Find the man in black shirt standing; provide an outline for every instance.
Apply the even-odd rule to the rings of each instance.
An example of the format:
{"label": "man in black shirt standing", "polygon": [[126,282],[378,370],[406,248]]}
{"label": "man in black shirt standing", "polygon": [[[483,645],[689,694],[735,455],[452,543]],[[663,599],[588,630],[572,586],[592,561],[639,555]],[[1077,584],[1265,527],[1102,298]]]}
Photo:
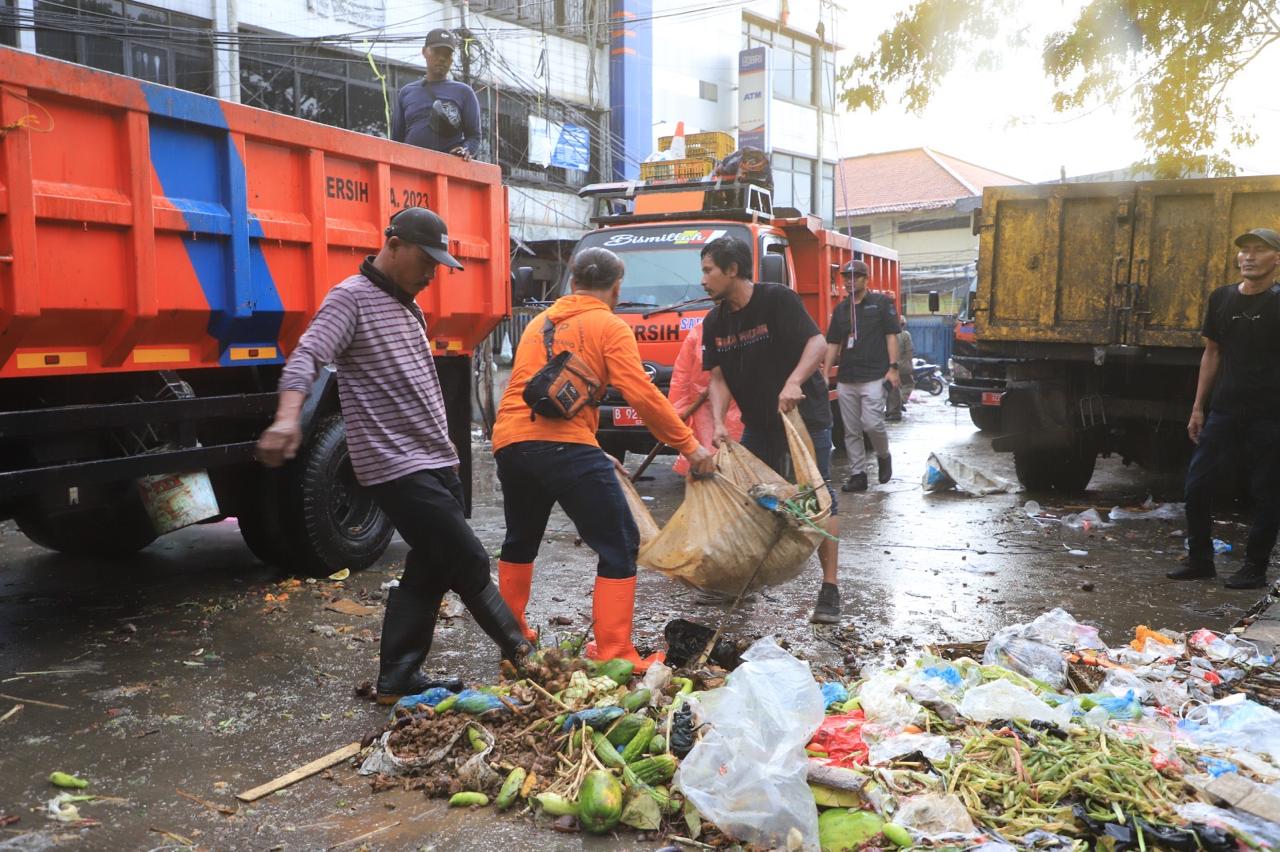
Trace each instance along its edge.
{"label": "man in black shirt standing", "polygon": [[1243,567],[1224,582],[1227,588],[1265,588],[1268,565],[1280,525],[1280,284],[1276,284],[1280,261],[1280,232],[1259,227],[1235,239],[1242,281],[1216,289],[1209,297],[1202,329],[1205,345],[1187,434],[1196,445],[1187,474],[1185,493],[1189,554],[1187,565],[1165,575],[1178,581],[1215,577],[1211,506],[1215,477],[1237,450],[1246,449],[1250,455],[1250,488],[1254,502],[1254,515],[1249,531]]}
{"label": "man in black shirt standing", "polygon": [[[703,328],[703,367],[711,373],[710,394],[717,446],[730,437],[723,421],[731,398],[738,405],[744,425],[741,444],[785,477],[788,449],[781,414],[798,407],[815,449],[815,462],[824,479],[830,476],[831,418],[826,381],[820,370],[825,347],[821,333],[795,292],[779,284],[751,282],[752,252],[747,243],[734,237],[722,237],[707,244],[701,252],[703,288],[716,304],[706,317]],[[840,609],[837,572],[838,541],[824,538],[818,550],[824,578],[811,619],[815,623],[839,623]],[[838,537],[837,506],[832,493],[832,512],[826,531]]]}
{"label": "man in black shirt standing", "polygon": [[887,386],[899,388],[898,337],[901,328],[893,298],[868,291],[869,267],[863,261],[851,260],[840,271],[850,295],[834,309],[826,338],[828,343],[823,373],[827,375],[833,363],[839,363],[837,378],[840,409],[845,435],[845,445],[850,465],[850,476],[841,489],[847,492],[865,492],[868,487],[864,433],[869,437],[878,459],[878,482],[885,485],[892,476],[892,462],[885,425]]}

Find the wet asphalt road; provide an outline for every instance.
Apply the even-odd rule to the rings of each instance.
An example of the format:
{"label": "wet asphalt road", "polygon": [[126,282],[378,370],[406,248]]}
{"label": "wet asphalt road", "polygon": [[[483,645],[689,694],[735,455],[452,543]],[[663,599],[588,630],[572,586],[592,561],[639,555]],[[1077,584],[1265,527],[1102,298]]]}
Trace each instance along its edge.
{"label": "wet asphalt road", "polygon": [[[25,705],[0,725],[0,814],[21,818],[0,830],[0,849],[174,849],[185,839],[205,849],[355,849],[362,834],[369,849],[647,849],[662,845],[628,836],[592,841],[535,828],[527,818],[460,813],[411,793],[372,794],[347,764],[247,806],[232,796],[378,729],[386,712],[353,695],[353,685],[375,676],[382,584],[397,575],[406,549],[398,540],[377,566],[342,583],[290,581],[257,562],[242,544],[234,520],[170,534],[125,563],[68,559],[31,544],[9,524],[0,524],[0,716]],[[1206,582],[1175,584],[1162,576],[1182,553],[1181,521],[1130,521],[1085,535],[1027,519],[1022,505],[1034,496],[1050,514],[1137,504],[1149,493],[1141,472],[1104,459],[1087,495],[1067,502],[1052,495],[924,495],[918,485],[929,451],[944,449],[992,473],[1013,479],[1011,458],[992,454],[964,411],[927,397],[890,429],[896,477],[863,495],[841,495],[841,581],[845,618],[839,627],[814,629],[806,622],[818,585],[818,566],[745,606],[730,622],[729,633],[745,636],[773,633],[817,665],[838,666],[850,652],[860,659],[899,656],[903,645],[983,639],[1004,624],[1027,620],[1056,605],[1099,627],[1111,645],[1125,640],[1134,626],[1225,629],[1261,595]],[[537,568],[529,622],[553,633],[580,632],[588,625],[594,561],[563,516],[555,515]],[[483,682],[496,678],[497,654],[466,615],[443,622],[428,666]],[[686,615],[714,625],[721,611],[696,607],[687,589],[642,571],[635,632],[655,645],[667,619]],[[89,791],[107,798],[79,806],[92,827],[62,826],[42,813],[56,791],[45,779],[57,769],[90,779]],[[485,448],[477,446],[475,529],[495,552],[503,533],[501,502]],[[681,499],[682,483],[660,459],[640,489],[661,522]],[[368,615],[345,614],[324,608],[339,598],[370,605]],[[1240,548],[1244,529],[1229,516],[1215,533]],[[1219,572],[1235,570],[1235,558],[1220,556]]]}

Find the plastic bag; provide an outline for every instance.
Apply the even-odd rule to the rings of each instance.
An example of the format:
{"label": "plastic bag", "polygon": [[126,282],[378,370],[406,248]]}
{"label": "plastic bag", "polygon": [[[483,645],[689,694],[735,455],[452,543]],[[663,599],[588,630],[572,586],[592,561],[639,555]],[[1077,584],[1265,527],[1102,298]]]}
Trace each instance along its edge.
{"label": "plastic bag", "polygon": [[1069,707],[1065,705],[1053,708],[1025,688],[1001,679],[968,690],[961,702],[959,709],[964,716],[974,721],[987,722],[999,719],[1013,719],[1029,721],[1047,721],[1064,728],[1072,718]]}
{"label": "plastic bag", "polygon": [[1117,506],[1112,508],[1108,514],[1111,521],[1132,520],[1151,520],[1155,519],[1172,520],[1181,520],[1185,515],[1185,503],[1171,503],[1155,504],[1150,497],[1143,504],[1141,510],[1130,510]]}
{"label": "plastic bag", "polygon": [[983,662],[988,665],[999,665],[1047,684],[1055,689],[1061,689],[1066,685],[1067,673],[1067,664],[1061,653],[1052,646],[1022,637],[1024,625],[1002,628],[989,642],[983,656]]}
{"label": "plastic bag", "polygon": [[785,848],[792,829],[799,831],[805,850],[818,850],[817,808],[806,781],[808,759],[803,749],[823,721],[822,695],[808,668],[767,637],[756,642],[743,656],[744,663],[729,676],[725,686],[709,691],[697,699],[706,728],[699,742],[682,762],[674,782],[704,818],[741,840],[767,848]]}
{"label": "plastic bag", "polygon": [[1236,810],[1227,810],[1200,802],[1192,802],[1176,806],[1176,813],[1187,821],[1209,825],[1226,827],[1252,841],[1252,845],[1264,842],[1271,844],[1273,848],[1280,843],[1280,825]]}
{"label": "plastic bag", "polygon": [[828,761],[833,765],[849,767],[867,762],[868,748],[862,737],[862,728],[865,722],[865,717],[861,710],[846,714],[825,716],[807,747],[811,751],[825,753]]}
{"label": "plastic bag", "polygon": [[984,496],[997,493],[1012,493],[1023,490],[1018,484],[995,475],[986,473],[945,453],[931,453],[927,459],[925,472],[921,484],[924,491],[932,493],[955,489],[974,496]]}
{"label": "plastic bag", "polygon": [[1078,650],[1088,649],[1105,650],[1106,646],[1099,637],[1098,629],[1078,622],[1067,612],[1061,608],[1056,608],[1039,616],[1027,625],[1024,634],[1026,638],[1052,645],[1068,646]]}
{"label": "plastic bag", "polygon": [[924,794],[910,798],[903,802],[893,819],[894,823],[931,837],[954,834],[973,835],[977,833],[977,829],[962,801],[956,795]]}
{"label": "plastic bag", "polygon": [[859,703],[868,721],[890,733],[897,733],[906,726],[915,722],[921,717],[922,709],[904,693],[899,691],[900,681],[886,674],[881,673],[868,678],[859,688],[858,693]]}
{"label": "plastic bag", "polygon": [[829,707],[835,704],[842,704],[848,700],[849,696],[847,688],[842,684],[836,681],[829,681],[821,685],[821,690],[824,702],[824,707]]}
{"label": "plastic bag", "polygon": [[1079,514],[1072,513],[1063,517],[1061,522],[1063,526],[1073,530],[1082,531],[1088,533],[1094,530],[1113,526],[1113,524],[1105,522],[1095,509],[1090,508]]}
{"label": "plastic bag", "polygon": [[1250,700],[1242,693],[1236,693],[1224,699],[1192,708],[1178,727],[1198,743],[1213,744],[1269,756],[1271,760],[1280,763],[1280,713]]}
{"label": "plastic bag", "polygon": [[[816,466],[809,440],[795,409],[782,418],[798,483],[793,486],[739,444],[727,442],[716,455],[719,476],[707,480],[691,479],[686,486],[685,499],[665,527],[642,544],[637,563],[698,588],[737,595],[760,566],[754,587],[782,584],[798,575],[820,543],[831,506],[831,497]],[[759,505],[748,492],[756,486],[763,486],[785,500],[807,489],[813,489],[819,510],[804,522],[788,515],[785,519]],[[641,530],[641,541],[657,527],[630,483],[620,476],[629,506]]]}
{"label": "plastic bag", "polygon": [[951,752],[950,743],[945,737],[928,734],[903,733],[884,739],[869,748],[869,760],[872,765],[879,765],[898,757],[918,751],[931,761],[943,761]]}

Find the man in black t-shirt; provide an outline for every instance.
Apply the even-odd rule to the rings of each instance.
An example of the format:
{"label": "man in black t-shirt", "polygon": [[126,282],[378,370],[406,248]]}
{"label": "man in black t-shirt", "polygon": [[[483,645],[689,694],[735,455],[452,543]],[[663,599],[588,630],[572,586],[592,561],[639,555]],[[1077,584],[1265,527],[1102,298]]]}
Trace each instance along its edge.
{"label": "man in black t-shirt", "polygon": [[[711,373],[710,395],[717,447],[729,437],[724,421],[730,399],[738,404],[744,426],[741,444],[784,476],[788,453],[781,413],[798,408],[814,445],[816,464],[824,479],[829,478],[832,443],[827,384],[820,370],[825,348],[824,338],[796,293],[781,284],[751,282],[752,252],[747,243],[734,237],[722,237],[707,244],[702,251],[702,285],[715,304],[703,325],[703,367]],[[840,609],[837,574],[838,541],[824,538],[818,549],[824,578],[811,619],[815,623],[839,623]],[[838,537],[837,508],[832,491],[832,513],[826,531]]]}
{"label": "man in black t-shirt", "polygon": [[1244,450],[1249,453],[1254,514],[1248,536],[1243,567],[1224,582],[1228,588],[1265,588],[1268,565],[1280,528],[1280,284],[1275,283],[1280,269],[1280,232],[1259,227],[1235,239],[1242,281],[1216,289],[1208,300],[1202,331],[1205,341],[1194,402],[1187,434],[1196,445],[1187,474],[1185,493],[1189,554],[1187,566],[1165,575],[1178,581],[1215,577],[1211,507],[1215,476],[1224,469],[1235,451]]}
{"label": "man in black t-shirt", "polygon": [[834,309],[827,333],[827,354],[824,363],[824,375],[838,362],[838,396],[851,474],[842,488],[846,492],[867,491],[866,457],[863,434],[868,436],[877,456],[879,484],[886,484],[892,476],[892,462],[885,425],[887,386],[900,387],[897,336],[901,330],[895,303],[891,297],[868,291],[869,267],[863,261],[851,260],[840,271],[850,295]]}

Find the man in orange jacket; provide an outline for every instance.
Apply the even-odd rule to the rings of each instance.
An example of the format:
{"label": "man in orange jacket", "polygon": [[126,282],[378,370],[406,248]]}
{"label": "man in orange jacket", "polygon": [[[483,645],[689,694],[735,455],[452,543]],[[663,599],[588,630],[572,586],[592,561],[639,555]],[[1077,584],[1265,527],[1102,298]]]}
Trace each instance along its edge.
{"label": "man in orange jacket", "polygon": [[561,298],[530,322],[516,350],[512,374],[500,404],[493,435],[493,446],[504,497],[506,533],[499,562],[499,590],[530,640],[535,636],[523,618],[532,585],[533,565],[553,506],[559,502],[583,539],[599,556],[593,603],[596,642],[586,650],[593,659],[625,658],[643,670],[659,656],[642,659],[631,642],[639,534],[616,476],[614,464],[597,443],[598,410],[589,405],[567,420],[535,415],[523,397],[527,383],[548,361],[543,341],[544,325],[554,323],[553,352],[573,351],[601,381],[618,389],[642,417],[656,438],[680,451],[688,460],[695,475],[714,473],[714,459],[645,373],[631,327],[613,313],[625,268],[620,258],[605,248],[590,248],[577,253],[571,264],[571,294]]}

